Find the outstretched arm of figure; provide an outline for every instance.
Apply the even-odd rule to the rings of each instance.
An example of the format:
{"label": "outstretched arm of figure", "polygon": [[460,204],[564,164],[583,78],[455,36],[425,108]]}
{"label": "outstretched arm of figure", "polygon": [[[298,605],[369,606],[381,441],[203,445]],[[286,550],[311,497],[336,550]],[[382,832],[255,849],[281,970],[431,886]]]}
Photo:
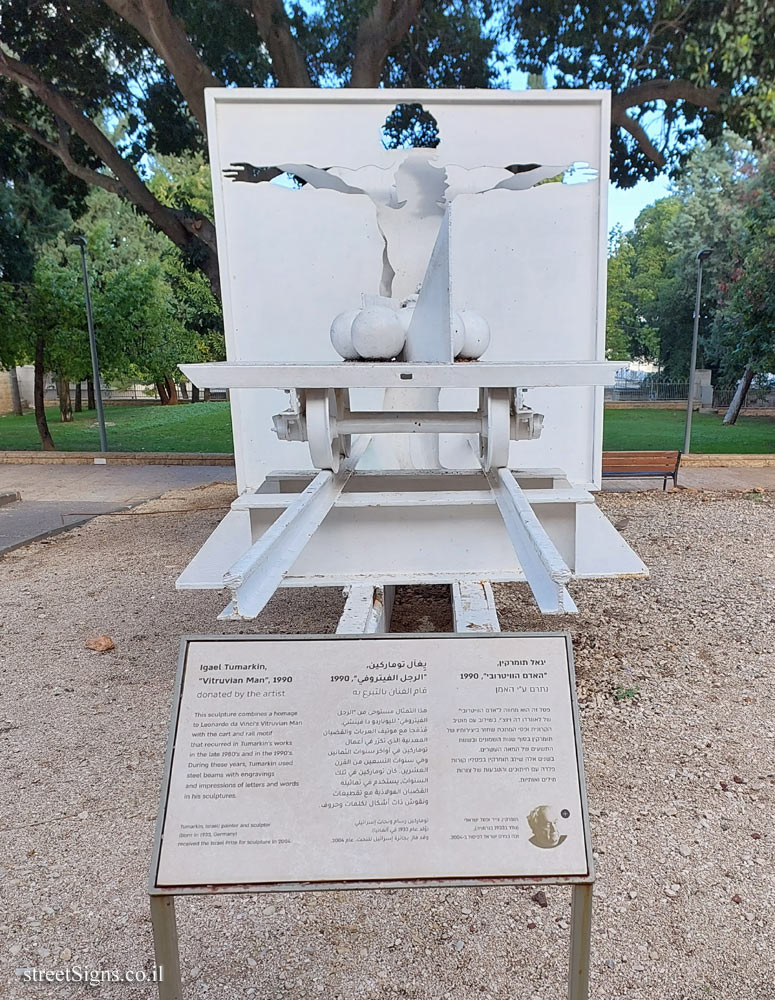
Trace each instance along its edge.
{"label": "outstretched arm of figure", "polygon": [[243,162],[231,163],[229,168],[224,169],[223,173],[225,178],[234,181],[253,183],[267,182],[281,175],[284,171],[274,166],[255,166],[249,163]]}
{"label": "outstretched arm of figure", "polygon": [[494,189],[525,190],[530,188],[543,181],[562,176],[569,168],[571,164],[546,166],[537,164],[512,164],[504,168],[512,175],[495,185]]}
{"label": "outstretched arm of figure", "polygon": [[319,168],[307,164],[287,163],[270,166],[255,166],[249,163],[240,162],[231,164],[229,168],[224,169],[224,175],[228,180],[252,183],[267,182],[286,173],[298,178],[302,183],[309,183],[312,187],[332,190],[347,194],[365,194],[364,189],[347,184],[341,177],[329,172],[335,168]]}
{"label": "outstretched arm of figure", "polygon": [[452,198],[447,193],[447,201],[458,195],[466,193],[475,194],[499,189],[512,190],[526,190],[541,182],[563,175],[568,169],[569,165],[544,165],[529,163],[527,164],[513,164],[503,167],[484,166],[470,169],[450,164],[447,168],[452,194]]}

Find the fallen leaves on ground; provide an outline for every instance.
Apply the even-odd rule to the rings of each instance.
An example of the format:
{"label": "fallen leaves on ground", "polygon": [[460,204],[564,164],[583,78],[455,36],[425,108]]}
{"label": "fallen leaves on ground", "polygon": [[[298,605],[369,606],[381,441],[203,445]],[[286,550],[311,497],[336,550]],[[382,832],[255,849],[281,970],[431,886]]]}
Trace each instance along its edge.
{"label": "fallen leaves on ground", "polygon": [[101,635],[94,638],[87,640],[85,644],[86,648],[100,652],[106,652],[115,648],[115,644],[111,638],[107,635]]}

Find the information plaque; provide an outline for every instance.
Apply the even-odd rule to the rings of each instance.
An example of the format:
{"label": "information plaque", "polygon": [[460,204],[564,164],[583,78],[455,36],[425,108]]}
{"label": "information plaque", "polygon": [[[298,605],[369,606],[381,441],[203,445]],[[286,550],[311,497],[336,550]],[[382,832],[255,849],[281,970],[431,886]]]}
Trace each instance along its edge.
{"label": "information plaque", "polygon": [[590,881],[592,876],[580,736],[570,640],[565,633],[471,635],[188,637],[183,638],[152,876],[152,891],[197,891],[197,886],[233,889],[321,888],[360,885],[506,881]]}

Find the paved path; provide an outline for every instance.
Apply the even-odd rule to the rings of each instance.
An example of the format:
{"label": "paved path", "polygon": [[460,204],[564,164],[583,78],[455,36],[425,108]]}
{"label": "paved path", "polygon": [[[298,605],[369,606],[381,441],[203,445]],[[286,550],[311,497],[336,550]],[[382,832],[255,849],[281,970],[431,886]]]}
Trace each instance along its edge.
{"label": "paved path", "polygon": [[19,491],[22,501],[0,506],[0,555],[35,539],[48,536],[88,520],[94,516],[119,509],[150,499],[174,488],[186,489],[214,481],[235,481],[234,467],[216,466],[71,466],[38,464],[22,465],[0,465],[0,492]]}

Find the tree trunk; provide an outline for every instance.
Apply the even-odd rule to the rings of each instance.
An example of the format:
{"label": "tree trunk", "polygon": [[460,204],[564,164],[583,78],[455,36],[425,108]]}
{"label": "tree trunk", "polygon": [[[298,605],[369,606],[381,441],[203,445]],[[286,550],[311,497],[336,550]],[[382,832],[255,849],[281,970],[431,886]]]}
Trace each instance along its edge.
{"label": "tree trunk", "polygon": [[92,378],[87,378],[87,410],[96,410],[96,405],[94,388],[94,384]]}
{"label": "tree trunk", "polygon": [[169,401],[169,396],[165,382],[160,380],[155,380],[155,386],[160,399],[161,405],[166,405]]}
{"label": "tree trunk", "polygon": [[180,393],[180,398],[184,401],[188,402],[189,398],[187,390],[187,386],[185,381],[178,382],[178,386]]}
{"label": "tree trunk", "polygon": [[165,376],[165,383],[168,395],[167,405],[177,405],[179,401],[177,391],[177,387],[174,381],[170,376]]}
{"label": "tree trunk", "polygon": [[39,433],[43,450],[55,450],[55,444],[50,434],[45,411],[44,388],[44,378],[45,372],[44,363],[45,342],[43,336],[38,336],[35,345],[34,376],[34,404],[36,423]]}
{"label": "tree trunk", "polygon": [[723,419],[723,425],[733,425],[736,421],[742,407],[755,374],[754,368],[747,366],[742,377],[739,381],[729,407]]}
{"label": "tree trunk", "polygon": [[203,391],[204,399],[205,402],[210,401],[211,397],[211,389],[206,387]]}
{"label": "tree trunk", "polygon": [[80,381],[75,384],[75,389],[74,412],[82,412],[82,384]]}
{"label": "tree trunk", "polygon": [[200,400],[200,391],[198,386],[192,384],[191,397],[191,403],[198,403]]}
{"label": "tree trunk", "polygon": [[17,371],[16,366],[11,366],[9,373],[11,397],[12,409],[14,415],[23,416],[23,410]]}
{"label": "tree trunk", "polygon": [[72,404],[70,394],[69,380],[65,378],[61,378],[57,380],[57,385],[59,398],[60,416],[61,422],[72,422],[73,417]]}

